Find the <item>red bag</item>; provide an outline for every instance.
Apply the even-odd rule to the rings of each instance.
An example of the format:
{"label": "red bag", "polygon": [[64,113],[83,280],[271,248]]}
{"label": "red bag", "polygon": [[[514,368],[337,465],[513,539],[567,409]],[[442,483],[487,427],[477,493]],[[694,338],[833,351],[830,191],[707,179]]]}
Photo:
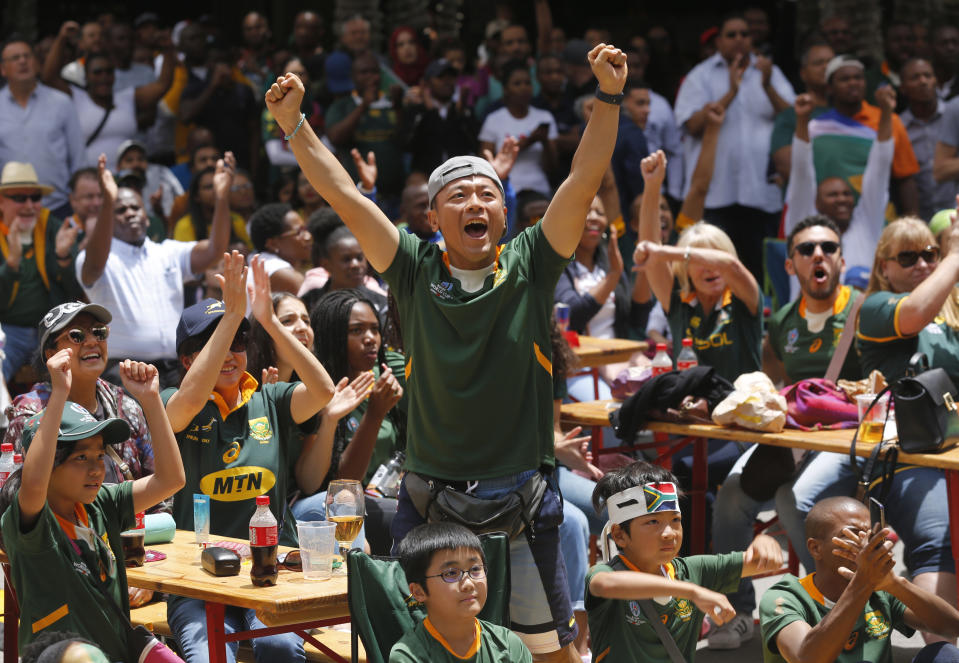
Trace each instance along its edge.
{"label": "red bag", "polygon": [[858,425],[858,407],[856,403],[849,400],[846,394],[831,381],[819,378],[801,380],[790,386],[783,388],[780,393],[787,400],[787,412],[786,427],[807,430],[854,428]]}

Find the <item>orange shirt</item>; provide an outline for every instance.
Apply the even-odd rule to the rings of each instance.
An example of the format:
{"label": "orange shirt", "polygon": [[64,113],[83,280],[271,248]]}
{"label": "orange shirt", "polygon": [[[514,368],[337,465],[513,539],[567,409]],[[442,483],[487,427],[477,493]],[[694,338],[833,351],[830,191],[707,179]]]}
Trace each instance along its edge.
{"label": "orange shirt", "polygon": [[[892,129],[894,145],[894,154],[892,166],[892,177],[898,179],[917,174],[919,170],[919,165],[915,155],[905,127],[898,115],[894,113],[892,117]],[[877,131],[881,112],[879,108],[863,101],[860,111],[854,116],[855,120]]]}

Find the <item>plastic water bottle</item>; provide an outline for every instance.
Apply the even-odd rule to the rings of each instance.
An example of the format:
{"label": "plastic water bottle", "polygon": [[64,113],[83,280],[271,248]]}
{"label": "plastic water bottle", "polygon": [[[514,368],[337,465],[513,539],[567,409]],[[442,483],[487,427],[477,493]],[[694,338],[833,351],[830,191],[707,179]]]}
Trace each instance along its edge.
{"label": "plastic water bottle", "polygon": [[402,466],[405,460],[405,454],[401,451],[397,451],[385,465],[381,464],[376,471],[367,486],[365,492],[376,497],[387,497],[394,498],[398,495],[402,472]]}
{"label": "plastic water bottle", "polygon": [[682,348],[677,358],[677,368],[681,371],[686,370],[693,367],[698,366],[698,359],[693,347],[693,338],[687,337],[682,340]]}
{"label": "plastic water bottle", "polygon": [[22,468],[23,462],[23,455],[20,453],[14,453],[13,459],[15,470]]}
{"label": "plastic water bottle", "polygon": [[5,443],[0,446],[0,488],[5,483],[7,479],[16,469],[14,462],[14,449],[12,444]]}
{"label": "plastic water bottle", "polygon": [[652,370],[652,374],[654,377],[661,374],[669,372],[673,370],[673,363],[667,352],[667,345],[661,343],[656,345],[656,354],[653,359],[651,364]]}
{"label": "plastic water bottle", "polygon": [[269,507],[270,501],[269,496],[256,496],[256,510],[249,523],[250,545],[252,561],[251,574],[251,582],[257,586],[275,586],[278,574],[277,561],[278,531],[277,521]]}

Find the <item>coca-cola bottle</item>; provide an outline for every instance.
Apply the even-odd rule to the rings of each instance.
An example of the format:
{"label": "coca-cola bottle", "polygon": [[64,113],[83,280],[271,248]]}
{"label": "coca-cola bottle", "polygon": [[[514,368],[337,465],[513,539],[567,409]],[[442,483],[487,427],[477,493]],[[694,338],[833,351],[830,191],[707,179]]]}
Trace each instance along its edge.
{"label": "coca-cola bottle", "polygon": [[269,507],[270,501],[269,496],[256,496],[256,510],[249,524],[250,545],[252,561],[251,580],[255,586],[268,586],[275,585],[278,573],[277,564],[278,530],[277,521]]}

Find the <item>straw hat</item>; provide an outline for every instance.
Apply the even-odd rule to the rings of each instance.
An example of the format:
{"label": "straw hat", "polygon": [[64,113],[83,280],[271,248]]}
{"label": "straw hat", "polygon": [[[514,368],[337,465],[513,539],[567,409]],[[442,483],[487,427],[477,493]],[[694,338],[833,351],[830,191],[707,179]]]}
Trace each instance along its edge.
{"label": "straw hat", "polygon": [[11,189],[24,188],[32,188],[39,189],[43,195],[50,194],[55,189],[51,186],[39,183],[37,174],[31,163],[10,161],[5,164],[0,175],[0,192]]}

